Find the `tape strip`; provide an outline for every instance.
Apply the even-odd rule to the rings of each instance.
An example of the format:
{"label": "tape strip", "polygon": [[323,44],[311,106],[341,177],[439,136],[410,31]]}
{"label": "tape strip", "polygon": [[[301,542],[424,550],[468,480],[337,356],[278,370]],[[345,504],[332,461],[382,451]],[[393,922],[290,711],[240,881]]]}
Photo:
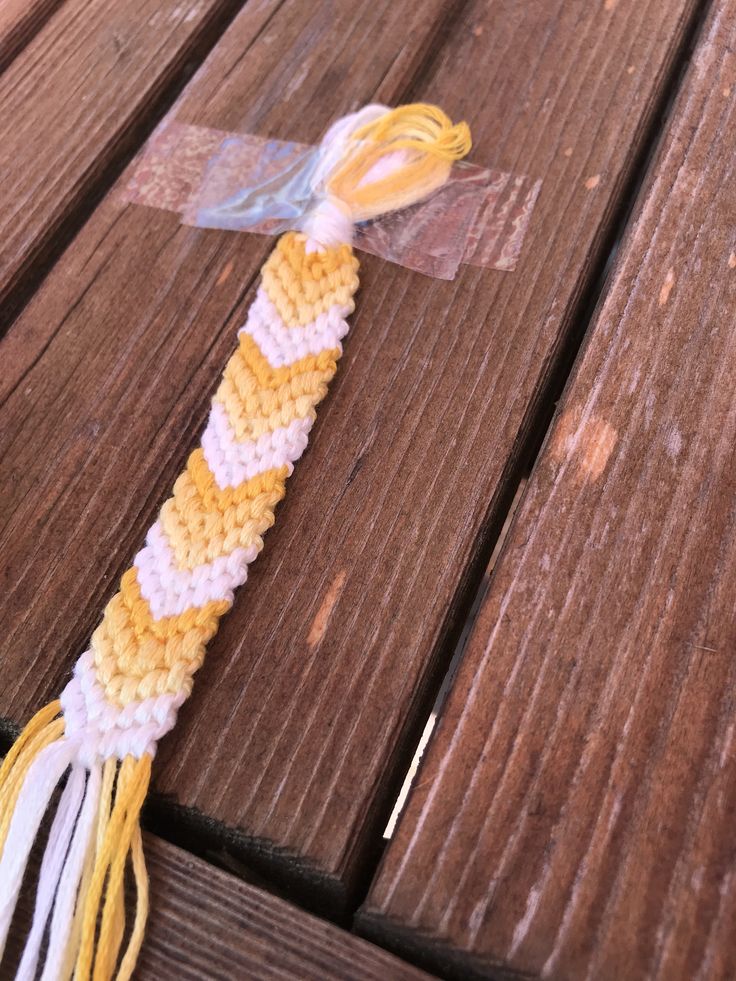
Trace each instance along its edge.
{"label": "tape strip", "polygon": [[[274,234],[296,227],[314,202],[310,199],[309,176],[319,158],[319,147],[228,132],[171,121],[162,124],[144,147],[132,178],[123,195],[125,201],[178,213],[183,222],[195,226]],[[449,182],[428,199],[412,207],[356,226],[354,246],[390,261],[437,278],[453,279],[461,263],[511,272],[517,264],[542,180],[464,163],[455,164]]]}

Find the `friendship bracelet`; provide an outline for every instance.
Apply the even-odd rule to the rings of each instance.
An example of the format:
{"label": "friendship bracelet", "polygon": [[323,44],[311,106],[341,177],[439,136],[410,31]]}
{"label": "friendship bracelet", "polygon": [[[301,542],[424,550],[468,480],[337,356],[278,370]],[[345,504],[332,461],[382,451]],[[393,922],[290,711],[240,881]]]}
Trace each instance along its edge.
{"label": "friendship bracelet", "polygon": [[[148,909],[148,888],[139,822],[157,742],[174,726],[178,709],[191,692],[194,673],[202,663],[206,648],[260,550],[294,464],[305,450],[317,409],[335,372],[358,284],[358,263],[351,246],[353,224],[422,200],[447,181],[452,163],[468,153],[471,137],[465,123],[454,126],[438,108],[419,104],[392,110],[371,106],[334,124],[323,141],[322,194],[298,230],[284,233],[262,269],[261,282],[214,397],[204,434],[111,601],[59,700],[44,707],[24,729],[0,769],[0,957],[4,947],[33,842],[59,782],[67,775],[49,831],[36,891],[34,915],[17,978],[36,978],[44,937],[48,938],[41,979],[130,979],[142,941]],[[125,947],[124,877],[130,861],[136,888],[136,909]]]}

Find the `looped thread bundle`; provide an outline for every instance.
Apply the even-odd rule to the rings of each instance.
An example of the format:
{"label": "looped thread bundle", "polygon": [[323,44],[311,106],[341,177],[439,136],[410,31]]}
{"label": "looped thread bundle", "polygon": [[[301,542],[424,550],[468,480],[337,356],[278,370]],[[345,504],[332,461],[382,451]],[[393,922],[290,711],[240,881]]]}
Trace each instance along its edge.
{"label": "looped thread bundle", "polygon": [[452,163],[467,155],[471,147],[470,129],[464,121],[454,125],[438,107],[422,104],[413,104],[390,110],[380,105],[371,105],[340,120],[329,129],[321,143],[321,161],[313,179],[313,186],[321,200],[302,226],[309,239],[324,247],[351,242],[353,224],[417,203],[441,187],[449,177]]}
{"label": "looped thread bundle", "polygon": [[[452,163],[471,149],[467,124],[454,125],[438,108],[419,104],[394,109],[372,105],[335,123],[326,135],[315,184],[318,203],[300,231],[284,234],[262,269],[262,280],[215,395],[200,447],[195,450],[105,612],[60,699],[41,709],[21,734],[0,768],[0,958],[3,951],[31,848],[58,784],[66,777],[50,827],[37,887],[34,914],[17,977],[29,981],[37,976],[44,936],[47,942],[42,981],[130,978],[142,943],[148,907],[148,891],[139,820],[158,740],[174,726],[178,709],[191,692],[193,678],[221,616],[231,608],[235,588],[246,581],[248,566],[258,555],[294,464],[306,447],[316,408],[335,372],[358,284],[358,263],[350,246],[353,224],[422,200],[447,181]],[[137,897],[133,922],[126,927],[123,883],[130,863]]]}

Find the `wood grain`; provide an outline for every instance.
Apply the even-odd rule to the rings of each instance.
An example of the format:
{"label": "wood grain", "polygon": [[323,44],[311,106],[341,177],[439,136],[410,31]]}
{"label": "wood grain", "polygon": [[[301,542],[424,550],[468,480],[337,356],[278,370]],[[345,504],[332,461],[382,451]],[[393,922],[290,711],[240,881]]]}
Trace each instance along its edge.
{"label": "wood grain", "polygon": [[[67,0],[0,78],[0,143],[3,148],[3,179],[0,189],[0,304],[4,304],[26,274],[37,265],[62,225],[104,173],[109,164],[131,147],[146,122],[147,112],[211,32],[218,18],[233,4],[226,0],[153,0],[125,4],[117,0]],[[3,24],[18,5],[12,4],[0,14],[0,63],[3,55]],[[27,20],[40,4],[24,4]]]}
{"label": "wood grain", "polygon": [[[460,7],[336,4],[330,12],[287,2],[270,16],[249,4],[189,88],[176,111],[179,119],[313,141],[332,117],[376,95],[394,103],[406,95],[439,101],[453,117],[468,117],[475,139],[474,159],[544,179],[527,246],[515,273],[468,269],[452,284],[430,280],[369,258],[362,265],[362,290],[340,372],[246,589],[216,639],[176,731],[160,748],[154,782],[167,814],[224,840],[254,866],[297,887],[309,902],[348,905],[371,863],[426,706],[443,674],[444,654],[479,554],[505,497],[539,398],[600,255],[621,193],[695,6],[690,0],[621,0],[609,10],[582,0],[522,4],[476,0]],[[0,347],[0,356],[11,366],[0,416],[4,521],[0,541],[5,564],[2,611],[5,678],[0,713],[16,723],[59,689],[190,449],[252,293],[250,286],[269,243],[261,239],[178,228],[173,216],[127,208],[110,198],[98,210]],[[425,38],[447,38],[438,51]]]}
{"label": "wood grain", "polygon": [[736,813],[736,621],[733,614],[736,573],[736,332],[736,203],[732,192],[736,143],[736,4],[718,0],[706,25],[618,260],[618,266],[543,450],[482,609],[455,686],[360,921],[364,933],[403,949],[432,950],[429,962],[461,978],[515,975],[565,979],[646,979],[726,981],[736,976],[736,851],[733,832]]}
{"label": "wood grain", "polygon": [[0,7],[0,71],[3,71],[12,60],[22,49],[59,4],[62,0],[4,0]]}
{"label": "wood grain", "polygon": [[[428,981],[430,976],[369,943],[211,865],[154,836],[146,834],[144,842],[151,894],[151,913],[135,975],[136,981],[286,981],[291,978],[306,981]],[[25,893],[10,935],[2,977],[12,977],[12,968],[20,959],[24,938],[32,916],[32,895]]]}
{"label": "wood grain", "polygon": [[[0,380],[0,395],[11,429],[5,429],[3,488],[3,582],[21,587],[2,614],[15,636],[7,648],[29,652],[27,628],[42,632],[35,640],[45,652],[41,677],[26,656],[15,659],[15,706],[7,699],[2,714],[20,721],[30,704],[62,684],[74,654],[87,639],[102,606],[145,531],[142,514],[151,515],[165,496],[202,422],[209,395],[234,344],[236,328],[251,297],[248,290],[272,245],[268,239],[182,229],[174,216],[122,205],[117,190],[100,206],[36,298],[3,341],[1,359],[13,369]],[[400,96],[390,86],[405,84],[408,70],[419,70],[427,39],[447,15],[443,1],[411,14],[409,40],[403,35],[408,15],[387,3],[356,10],[348,3],[318,14],[301,3],[248,4],[173,111],[180,119],[233,129],[288,135],[308,141],[318,139],[327,121],[380,94],[391,102]],[[44,565],[57,565],[46,587],[54,592],[52,620],[37,619],[22,585],[36,557]],[[54,442],[59,467],[48,468],[24,440],[26,424],[43,445]],[[65,555],[79,588],[69,592],[59,572]],[[47,493],[58,500],[41,522],[35,502]],[[388,31],[380,45],[367,43],[384,25]],[[82,539],[75,530],[80,520],[87,528]]]}

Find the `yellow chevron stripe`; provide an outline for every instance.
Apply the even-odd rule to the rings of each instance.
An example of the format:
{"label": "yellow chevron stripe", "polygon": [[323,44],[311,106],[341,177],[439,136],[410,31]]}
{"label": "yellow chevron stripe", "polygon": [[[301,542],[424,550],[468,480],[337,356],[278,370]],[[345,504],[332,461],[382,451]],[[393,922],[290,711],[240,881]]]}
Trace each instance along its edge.
{"label": "yellow chevron stripe", "polygon": [[233,370],[249,369],[261,387],[274,390],[303,374],[330,372],[334,375],[341,352],[339,348],[326,349],[315,355],[309,355],[289,365],[274,368],[260,349],[256,341],[249,334],[241,333],[239,341],[239,348],[231,359]]}
{"label": "yellow chevron stripe", "polygon": [[160,522],[172,550],[176,563],[180,569],[192,569],[231,553],[235,548],[255,545],[259,551],[262,546],[262,534],[274,523],[274,509],[285,493],[285,476],[281,468],[253,478],[259,488],[255,496],[244,496],[243,500],[224,512],[205,508],[189,471],[185,471],[176,481],[173,497],[165,501],[160,514]]}
{"label": "yellow chevron stripe", "polygon": [[360,265],[348,245],[309,254],[305,253],[305,236],[295,233],[284,234],[262,269],[262,285],[286,326],[305,326],[335,305],[343,306],[349,314],[354,308],[352,298],[358,287],[357,271]]}
{"label": "yellow chevron stripe", "polygon": [[227,601],[212,602],[201,608],[187,611],[179,616],[153,620],[147,603],[141,595],[134,568],[123,576],[120,591],[108,603],[101,623],[93,635],[91,644],[97,677],[109,701],[122,706],[132,701],[191,689],[191,676],[201,664],[207,643],[216,632],[219,619],[230,607]]}
{"label": "yellow chevron stripe", "polygon": [[133,702],[165,694],[190,693],[192,686],[192,676],[204,659],[206,644],[210,638],[201,631],[194,630],[166,641],[149,636],[143,641],[130,642],[127,637],[123,612],[119,601],[102,622],[93,635],[92,644],[96,675],[108,701],[121,707]]}
{"label": "yellow chevron stripe", "polygon": [[219,403],[224,408],[237,440],[242,441],[254,440],[266,433],[270,433],[281,427],[288,426],[294,419],[309,418],[313,421],[317,418],[314,407],[326,393],[318,393],[319,397],[305,396],[276,407],[272,412],[256,417],[249,416],[241,411],[241,404],[234,385],[228,381],[222,383],[213,400]]}

